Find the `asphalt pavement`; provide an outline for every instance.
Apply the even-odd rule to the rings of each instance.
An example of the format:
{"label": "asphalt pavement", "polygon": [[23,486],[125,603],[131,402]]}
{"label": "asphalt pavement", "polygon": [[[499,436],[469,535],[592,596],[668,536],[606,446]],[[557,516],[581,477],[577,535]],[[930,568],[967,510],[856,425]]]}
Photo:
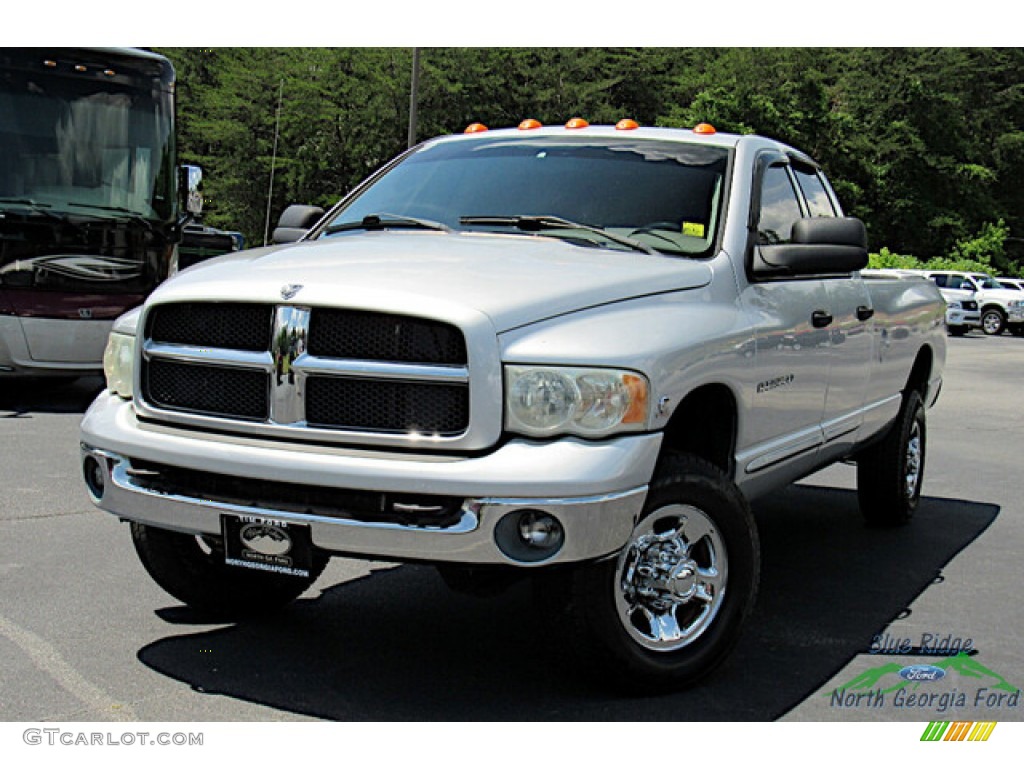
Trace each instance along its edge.
{"label": "asphalt pavement", "polygon": [[1024,706],[1012,696],[1024,682],[1024,609],[1018,597],[1023,541],[1024,418],[1018,393],[1024,366],[1024,338],[971,336],[949,340],[949,358],[942,398],[929,415],[929,446],[922,506],[911,525],[891,531],[865,527],[857,510],[853,466],[833,466],[754,506],[762,542],[763,572],[758,604],[734,656],[716,674],[695,688],[669,695],[622,697],[574,667],[571,652],[539,617],[527,584],[486,600],[452,593],[431,567],[336,559],[303,598],[274,619],[240,623],[208,623],[167,595],[148,578],[135,556],[126,525],[90,505],[79,475],[78,422],[101,382],[90,378],[62,388],[0,383],[0,692],[0,721],[125,721],[428,720],[740,721],[801,720],[1024,720]]}

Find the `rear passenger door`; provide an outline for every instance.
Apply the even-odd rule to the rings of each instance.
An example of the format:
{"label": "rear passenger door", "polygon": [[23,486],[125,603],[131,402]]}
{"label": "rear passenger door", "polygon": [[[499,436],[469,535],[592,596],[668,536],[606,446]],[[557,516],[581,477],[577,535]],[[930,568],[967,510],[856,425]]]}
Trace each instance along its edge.
{"label": "rear passenger door", "polygon": [[[827,327],[829,334],[829,380],[822,421],[825,442],[853,442],[855,430],[860,426],[870,378],[873,341],[873,308],[867,286],[858,274],[853,275],[824,275],[823,282],[828,298],[828,311],[833,320]],[[811,165],[794,161],[791,168],[804,199],[806,215],[812,217],[833,217],[841,214],[837,201],[822,172]]]}

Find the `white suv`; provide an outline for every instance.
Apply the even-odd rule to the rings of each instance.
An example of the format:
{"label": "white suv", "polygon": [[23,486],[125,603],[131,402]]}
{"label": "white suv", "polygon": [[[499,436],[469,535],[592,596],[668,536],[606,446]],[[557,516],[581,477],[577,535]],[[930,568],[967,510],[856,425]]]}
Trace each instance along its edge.
{"label": "white suv", "polygon": [[987,274],[951,271],[923,271],[937,285],[947,301],[958,301],[962,304],[975,302],[981,314],[980,320],[983,332],[988,335],[998,335],[1008,328],[1014,335],[1024,335],[1024,293],[1019,290],[1005,288],[994,278]]}
{"label": "white suv", "polygon": [[[940,292],[946,303],[946,323],[949,334],[953,336],[964,336],[973,328],[981,328],[981,313],[977,302],[973,296],[964,290],[939,287]],[[863,270],[862,274],[868,277],[872,274],[891,275],[924,279],[931,279],[931,274],[922,270],[885,268],[885,269]],[[1020,295],[1024,299],[1024,291]]]}

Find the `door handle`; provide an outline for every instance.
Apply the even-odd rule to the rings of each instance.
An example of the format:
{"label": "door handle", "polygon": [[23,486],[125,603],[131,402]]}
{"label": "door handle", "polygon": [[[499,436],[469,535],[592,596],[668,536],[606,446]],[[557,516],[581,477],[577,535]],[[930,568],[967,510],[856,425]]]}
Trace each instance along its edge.
{"label": "door handle", "polygon": [[814,328],[824,328],[831,324],[834,319],[832,315],[822,310],[819,310],[812,313],[812,324]]}
{"label": "door handle", "polygon": [[858,320],[864,322],[871,318],[874,314],[874,309],[862,305],[857,308],[856,312],[856,316]]}

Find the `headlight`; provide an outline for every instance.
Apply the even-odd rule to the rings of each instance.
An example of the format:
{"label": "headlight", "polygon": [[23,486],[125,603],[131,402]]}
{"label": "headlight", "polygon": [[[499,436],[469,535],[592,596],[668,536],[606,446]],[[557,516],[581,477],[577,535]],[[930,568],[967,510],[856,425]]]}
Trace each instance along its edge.
{"label": "headlight", "polygon": [[1007,303],[1010,308],[1019,309],[1024,308],[1024,301],[1020,300],[1013,300]]}
{"label": "headlight", "polygon": [[103,364],[107,387],[111,392],[127,399],[133,398],[133,371],[135,352],[135,337],[114,331],[110,333],[103,357]]}
{"label": "headlight", "polygon": [[640,431],[647,427],[648,397],[649,387],[646,379],[636,372],[608,369],[519,366],[506,366],[506,424],[509,431],[534,436],[546,436],[561,433],[570,433],[586,436],[601,436],[620,431]]}
{"label": "headlight", "polygon": [[958,301],[952,301],[948,302],[948,309],[961,310],[963,305]]}

